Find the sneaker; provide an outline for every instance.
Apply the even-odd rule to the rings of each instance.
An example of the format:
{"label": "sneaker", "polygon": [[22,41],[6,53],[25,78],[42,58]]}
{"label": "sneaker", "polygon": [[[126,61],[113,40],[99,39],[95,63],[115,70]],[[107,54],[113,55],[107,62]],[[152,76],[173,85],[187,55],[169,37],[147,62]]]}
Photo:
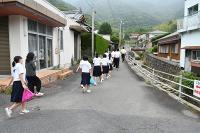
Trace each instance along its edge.
{"label": "sneaker", "polygon": [[79,87],[84,88],[84,86],[82,85]]}
{"label": "sneaker", "polygon": [[9,118],[11,117],[12,112],[13,111],[8,108],[5,108],[6,113]]}
{"label": "sneaker", "polygon": [[44,93],[38,92],[40,93],[36,93],[35,96],[40,97],[44,95]]}
{"label": "sneaker", "polygon": [[87,90],[87,93],[91,93],[91,90]]}
{"label": "sneaker", "polygon": [[30,112],[31,111],[24,109],[26,110],[21,111],[20,114],[26,114]]}
{"label": "sneaker", "polygon": [[82,90],[82,93],[85,93],[86,91],[86,89],[84,87]]}

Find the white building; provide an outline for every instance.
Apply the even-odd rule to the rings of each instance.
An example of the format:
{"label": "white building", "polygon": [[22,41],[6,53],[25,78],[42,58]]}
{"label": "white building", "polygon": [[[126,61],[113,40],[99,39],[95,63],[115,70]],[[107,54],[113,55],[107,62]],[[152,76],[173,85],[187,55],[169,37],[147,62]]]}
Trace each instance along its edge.
{"label": "white building", "polygon": [[199,9],[200,11],[200,0],[185,0],[185,7],[184,18],[179,20],[178,21],[178,32],[181,33],[181,58],[180,63],[181,67],[185,68],[186,71],[191,71],[200,74],[200,14]]}
{"label": "white building", "polygon": [[75,61],[81,58],[81,41],[80,32],[86,31],[81,25],[74,21],[66,17],[66,15],[45,0],[4,0],[0,2],[0,75],[6,75],[10,74],[11,70],[11,66],[13,59],[15,55],[22,56],[24,60],[28,52],[34,52],[36,56],[37,66],[37,70],[53,68],[53,66],[70,67],[72,58]]}

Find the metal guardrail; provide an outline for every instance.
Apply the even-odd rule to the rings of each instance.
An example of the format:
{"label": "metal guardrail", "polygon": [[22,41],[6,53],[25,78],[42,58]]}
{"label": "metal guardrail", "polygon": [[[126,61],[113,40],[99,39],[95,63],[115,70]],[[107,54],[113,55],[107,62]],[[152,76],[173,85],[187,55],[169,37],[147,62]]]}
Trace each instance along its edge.
{"label": "metal guardrail", "polygon": [[[189,79],[185,78],[180,75],[180,76],[167,73],[162,71],[156,70],[152,68],[141,63],[131,56],[129,55],[126,56],[127,63],[141,74],[148,80],[154,81],[153,82],[161,85],[166,87],[168,89],[162,89],[162,90],[167,92],[168,93],[176,95],[178,100],[182,101],[190,106],[191,106],[200,111],[200,99],[192,95],[190,95],[184,92],[183,89],[183,88],[186,89],[193,91],[194,91],[194,88],[191,88],[182,84],[182,81],[185,80],[194,82],[194,80]],[[159,75],[167,75],[173,77],[177,79],[179,79],[178,82],[166,78]],[[193,103],[194,102],[188,101],[187,102],[184,98],[186,97],[189,98],[198,103],[198,105]],[[172,84],[176,86],[178,88],[175,88]]]}

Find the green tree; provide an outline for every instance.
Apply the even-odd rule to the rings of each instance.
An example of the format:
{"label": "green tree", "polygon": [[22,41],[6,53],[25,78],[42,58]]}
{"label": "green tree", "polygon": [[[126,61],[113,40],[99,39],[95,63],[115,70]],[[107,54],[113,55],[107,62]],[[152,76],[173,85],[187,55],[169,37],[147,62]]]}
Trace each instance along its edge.
{"label": "green tree", "polygon": [[99,30],[99,34],[107,35],[108,34],[112,34],[112,29],[110,24],[106,22],[105,22],[100,26]]}
{"label": "green tree", "polygon": [[154,29],[157,29],[172,33],[173,31],[174,33],[177,29],[177,21],[175,20],[171,20],[171,21],[164,23],[161,24],[154,27]]}
{"label": "green tree", "polygon": [[115,36],[111,36],[111,41],[118,44],[119,42],[119,37]]}

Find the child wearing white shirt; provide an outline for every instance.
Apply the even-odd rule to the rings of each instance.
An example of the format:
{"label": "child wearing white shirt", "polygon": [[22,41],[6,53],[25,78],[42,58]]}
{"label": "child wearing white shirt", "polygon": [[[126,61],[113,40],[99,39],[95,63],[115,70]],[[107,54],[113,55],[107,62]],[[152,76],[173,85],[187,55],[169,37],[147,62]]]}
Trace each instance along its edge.
{"label": "child wearing white shirt", "polygon": [[103,75],[105,75],[108,79],[109,68],[109,64],[110,66],[109,60],[105,54],[104,53],[102,61]]}
{"label": "child wearing white shirt", "polygon": [[13,110],[17,108],[17,107],[21,105],[21,110],[20,114],[30,113],[28,112],[30,111],[26,109],[26,102],[22,102],[22,100],[24,89],[28,89],[28,86],[27,88],[25,78],[26,72],[25,67],[23,65],[23,60],[21,56],[16,56],[15,55],[14,60],[12,64],[13,68],[12,73],[12,77],[13,83],[11,97],[11,101],[13,104],[9,107],[5,108],[6,113],[8,117],[11,117],[12,113]]}
{"label": "child wearing white shirt", "polygon": [[82,77],[81,82],[81,86],[83,90],[83,93],[86,92],[90,93],[91,91],[90,89],[89,91],[90,81],[91,75],[90,77],[92,67],[91,66],[91,65],[88,60],[88,57],[84,56],[83,59],[83,61],[82,59],[78,68],[77,67],[77,72],[80,68],[82,73],[81,75],[81,79]]}
{"label": "child wearing white shirt", "polygon": [[97,77],[99,77],[100,81],[102,81],[102,66],[101,59],[97,53],[96,56],[93,60],[94,67],[93,70],[93,74],[95,82],[94,86],[95,85],[97,85],[96,78]]}
{"label": "child wearing white shirt", "polygon": [[114,60],[115,66],[117,69],[118,70],[119,69],[119,65],[121,53],[120,52],[118,48],[116,52],[115,51]]}

